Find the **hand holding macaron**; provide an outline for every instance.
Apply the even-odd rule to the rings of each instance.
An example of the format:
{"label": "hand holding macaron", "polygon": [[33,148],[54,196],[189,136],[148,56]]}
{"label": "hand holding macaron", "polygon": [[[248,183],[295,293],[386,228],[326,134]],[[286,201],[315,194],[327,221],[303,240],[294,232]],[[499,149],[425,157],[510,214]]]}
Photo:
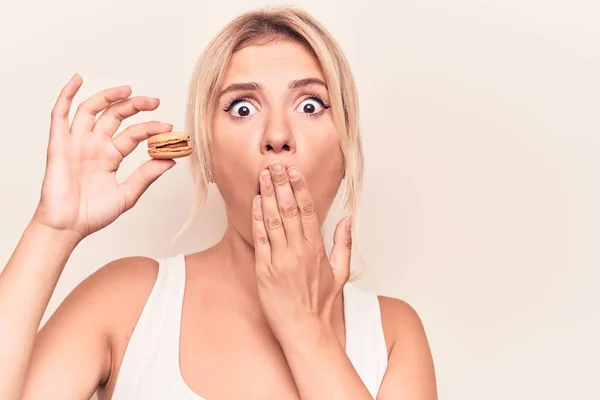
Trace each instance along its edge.
{"label": "hand holding macaron", "polygon": [[[62,90],[52,110],[46,169],[42,186],[40,200],[33,217],[33,221],[57,230],[74,232],[80,239],[110,224],[126,211],[132,208],[150,185],[160,176],[175,165],[175,161],[163,158],[166,153],[159,147],[152,151],[160,155],[143,163],[123,182],[117,182],[116,173],[123,159],[133,152],[140,143],[157,135],[171,133],[173,125],[157,121],[143,122],[129,126],[120,133],[116,133],[123,120],[140,112],[154,110],[159,106],[159,99],[142,96],[131,96],[132,90],[129,86],[115,87],[96,93],[79,105],[70,125],[69,114],[73,99],[82,84],[82,77],[76,73]],[[167,148],[173,158],[189,153],[187,148],[182,150],[169,141]]]}

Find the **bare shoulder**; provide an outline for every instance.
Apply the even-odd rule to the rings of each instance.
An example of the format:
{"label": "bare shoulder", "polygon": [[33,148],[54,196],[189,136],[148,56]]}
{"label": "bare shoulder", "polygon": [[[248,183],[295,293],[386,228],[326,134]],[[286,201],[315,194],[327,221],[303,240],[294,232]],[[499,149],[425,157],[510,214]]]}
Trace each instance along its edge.
{"label": "bare shoulder", "polygon": [[111,359],[103,386],[105,391],[112,392],[125,350],[145,305],[156,282],[159,266],[157,261],[149,257],[133,256],[114,260],[105,265],[87,278],[82,285],[89,285],[91,293],[88,300],[102,306],[94,310],[90,310],[101,325],[101,329],[105,332]]}
{"label": "bare shoulder", "polygon": [[113,375],[115,368],[115,348],[134,327],[155,282],[158,270],[158,263],[150,258],[140,257],[127,257],[110,262],[83,280],[64,300],[39,332],[36,338],[30,364],[25,398],[90,398],[97,388],[103,386]]}
{"label": "bare shoulder", "polygon": [[156,280],[158,272],[158,262],[151,258],[139,256],[132,256],[113,260],[102,267],[85,279],[76,290],[80,290],[101,297],[104,305],[117,304],[122,300],[134,300],[138,297],[147,297]]}
{"label": "bare shoulder", "polygon": [[105,325],[107,329],[114,327],[120,318],[127,318],[130,313],[141,311],[154,284],[158,273],[158,263],[152,258],[136,256],[117,259],[110,262],[100,268],[85,279],[69,294],[57,312],[66,311],[72,308],[86,312],[79,315],[85,315],[88,320],[93,319],[96,326]]}
{"label": "bare shoulder", "polygon": [[124,353],[144,307],[157,280],[158,270],[159,265],[157,261],[147,257],[136,256],[117,259],[105,265],[89,277],[89,285],[94,287],[94,298],[103,303],[102,308],[96,312],[105,313],[108,318],[103,318],[103,324],[109,345],[111,363],[109,367],[108,376],[104,383],[104,390],[110,392],[114,389],[115,379],[120,367]]}
{"label": "bare shoulder", "polygon": [[158,274],[158,262],[152,258],[137,256],[116,259],[103,266],[84,281],[79,289],[89,292],[86,302],[97,305],[97,309],[91,310],[106,330],[109,341],[114,349],[114,345],[123,340],[124,335],[128,336],[135,326],[153,288]]}
{"label": "bare shoulder", "polygon": [[120,327],[119,323],[127,322],[140,313],[155,283],[158,272],[158,263],[152,258],[136,256],[117,259],[110,262],[100,268],[85,279],[70,293],[48,323],[52,324],[54,319],[58,323],[70,319],[69,315],[76,315],[78,320],[85,320],[85,322],[108,335]]}
{"label": "bare shoulder", "polygon": [[136,303],[144,302],[152,287],[156,278],[159,264],[151,258],[143,257],[127,257],[112,261],[97,270],[77,285],[65,299],[49,320],[47,325],[53,325],[58,322],[62,322],[63,315],[77,314],[78,319],[85,319],[87,323],[93,323],[96,327],[104,321],[113,318],[131,306],[135,308]]}
{"label": "bare shoulder", "polygon": [[395,343],[399,341],[405,341],[419,337],[424,338],[425,334],[424,327],[420,317],[414,308],[404,300],[382,295],[378,296],[381,311],[382,323],[389,352]]}
{"label": "bare shoulder", "polygon": [[381,312],[382,323],[388,351],[388,368],[378,398],[406,398],[424,400],[437,400],[437,395],[435,371],[430,347],[424,327],[420,317],[412,306],[403,300],[385,296],[378,296]]}

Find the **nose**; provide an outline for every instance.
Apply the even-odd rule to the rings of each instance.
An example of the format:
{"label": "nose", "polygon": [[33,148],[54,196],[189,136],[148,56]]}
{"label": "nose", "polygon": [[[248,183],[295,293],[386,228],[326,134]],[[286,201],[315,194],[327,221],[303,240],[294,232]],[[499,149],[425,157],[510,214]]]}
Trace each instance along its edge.
{"label": "nose", "polygon": [[278,115],[270,115],[266,123],[261,143],[261,153],[266,154],[272,153],[277,154],[293,154],[296,150],[296,146],[292,131],[284,116]]}

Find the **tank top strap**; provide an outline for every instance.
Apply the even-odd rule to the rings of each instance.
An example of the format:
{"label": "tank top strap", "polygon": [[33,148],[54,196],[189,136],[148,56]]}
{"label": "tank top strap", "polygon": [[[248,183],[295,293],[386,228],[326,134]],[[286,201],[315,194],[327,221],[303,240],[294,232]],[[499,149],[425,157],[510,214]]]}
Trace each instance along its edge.
{"label": "tank top strap", "polygon": [[346,352],[354,367],[372,396],[376,398],[387,368],[388,356],[384,333],[382,324],[380,307],[378,297],[375,293],[363,290],[348,282],[343,288],[344,302],[344,313],[346,332]]}
{"label": "tank top strap", "polygon": [[183,253],[173,256],[165,257],[158,259],[159,266],[156,280],[127,345],[119,371],[113,397],[115,399],[122,399],[131,398],[130,394],[138,393],[144,383],[144,377],[148,367],[155,363],[165,363],[170,366],[172,362],[178,362],[179,350],[179,337],[183,296],[185,288],[185,258]]}
{"label": "tank top strap", "polygon": [[169,299],[166,312],[168,314],[164,324],[163,350],[165,353],[165,359],[169,359],[169,362],[178,372],[179,368],[179,355],[182,317],[183,311],[183,305],[186,282],[186,266],[184,254],[179,254],[163,260],[164,266],[170,276],[169,295]]}
{"label": "tank top strap", "polygon": [[177,323],[172,332],[168,333],[179,337],[181,317],[186,279],[186,275],[185,254],[178,254],[173,256],[161,259],[159,263],[165,280],[163,286],[162,294],[163,300],[162,305],[165,309],[170,324]]}

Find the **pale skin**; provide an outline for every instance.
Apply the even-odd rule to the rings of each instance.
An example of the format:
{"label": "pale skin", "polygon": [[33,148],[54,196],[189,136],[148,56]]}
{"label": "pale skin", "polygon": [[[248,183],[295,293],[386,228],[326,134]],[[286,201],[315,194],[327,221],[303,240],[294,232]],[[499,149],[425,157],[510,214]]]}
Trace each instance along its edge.
{"label": "pale skin", "polygon": [[[225,201],[229,226],[216,246],[186,256],[187,274],[180,344],[180,369],[186,384],[203,398],[296,399],[371,399],[344,351],[345,337],[341,290],[348,277],[351,254],[351,237],[344,218],[338,224],[330,260],[319,229],[343,178],[343,157],[329,108],[328,93],[319,64],[303,47],[293,42],[279,41],[264,45],[249,46],[236,53],[226,71],[221,91],[235,83],[258,82],[262,88],[238,87],[220,97],[213,120],[213,178]],[[37,335],[40,320],[70,254],[83,238],[110,224],[124,212],[132,208],[148,186],[175,164],[169,160],[149,160],[121,186],[115,182],[115,172],[123,158],[151,135],[171,130],[172,126],[156,122],[141,123],[116,134],[122,120],[139,112],[157,109],[158,99],[131,96],[131,87],[110,88],[83,102],[69,127],[67,116],[74,96],[83,81],[76,75],[62,90],[52,113],[47,168],[39,206],[0,278],[0,355],[0,399],[90,398],[97,389],[100,399],[111,399],[127,342],[155,281],[158,265],[152,258],[132,257],[112,261],[85,280],[72,292]],[[424,329],[416,312],[402,300],[379,296],[389,361],[378,399],[432,400],[437,398],[433,362]],[[275,161],[281,161],[282,171],[276,172]],[[243,97],[230,107],[231,98]]]}

